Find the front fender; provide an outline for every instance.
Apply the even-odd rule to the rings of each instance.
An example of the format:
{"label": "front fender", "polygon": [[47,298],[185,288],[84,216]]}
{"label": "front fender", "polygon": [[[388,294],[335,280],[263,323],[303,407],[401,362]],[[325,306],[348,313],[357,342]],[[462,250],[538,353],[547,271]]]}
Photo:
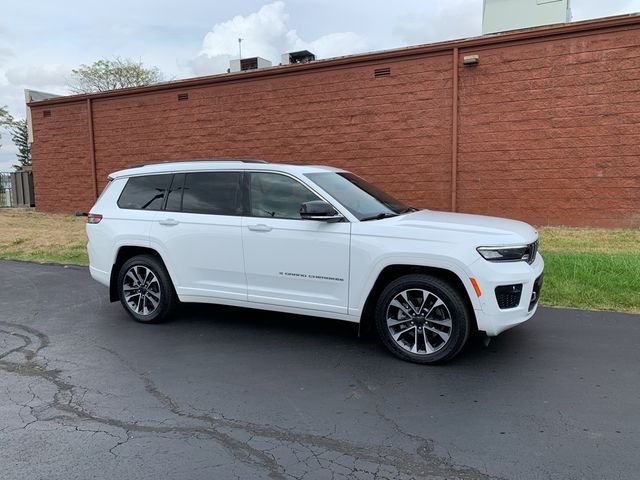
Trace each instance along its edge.
{"label": "front fender", "polygon": [[350,284],[350,294],[349,315],[360,316],[364,309],[366,301],[378,278],[385,268],[392,266],[409,266],[435,268],[449,271],[459,278],[466,291],[468,297],[474,310],[482,308],[469,279],[472,275],[470,270],[461,262],[456,261],[450,257],[440,256],[418,257],[412,254],[392,255],[377,259],[374,263],[363,269],[353,268]]}

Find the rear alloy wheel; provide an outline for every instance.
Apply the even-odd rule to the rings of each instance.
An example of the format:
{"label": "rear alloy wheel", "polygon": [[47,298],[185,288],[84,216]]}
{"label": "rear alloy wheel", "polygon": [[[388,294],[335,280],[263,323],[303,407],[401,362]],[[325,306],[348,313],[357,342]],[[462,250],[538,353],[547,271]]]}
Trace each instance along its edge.
{"label": "rear alloy wheel", "polygon": [[156,323],[167,319],[177,301],[175,293],[169,276],[161,262],[155,257],[148,255],[139,255],[128,260],[121,267],[118,278],[118,289],[120,300],[126,311],[136,320],[143,323]]}
{"label": "rear alloy wheel", "polygon": [[430,364],[443,363],[453,358],[462,348],[466,342],[470,332],[471,318],[465,303],[458,291],[442,280],[433,276],[416,274],[401,277],[390,283],[383,291],[378,301],[375,314],[377,330],[385,346],[398,357],[416,363]]}

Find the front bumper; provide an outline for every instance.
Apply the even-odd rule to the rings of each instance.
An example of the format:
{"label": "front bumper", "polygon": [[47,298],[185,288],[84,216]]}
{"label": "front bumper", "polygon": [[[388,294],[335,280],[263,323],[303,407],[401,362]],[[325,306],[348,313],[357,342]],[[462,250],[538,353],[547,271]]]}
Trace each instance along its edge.
{"label": "front bumper", "polygon": [[[530,319],[537,311],[539,295],[537,291],[532,305],[532,297],[536,281],[542,276],[544,268],[544,260],[539,253],[534,262],[530,265],[525,262],[489,262],[481,258],[470,265],[482,294],[479,298],[480,308],[475,310],[478,329],[484,332],[489,336],[495,336],[508,329]],[[503,309],[499,307],[495,292],[496,287],[515,284],[522,285],[522,293],[516,307]]]}

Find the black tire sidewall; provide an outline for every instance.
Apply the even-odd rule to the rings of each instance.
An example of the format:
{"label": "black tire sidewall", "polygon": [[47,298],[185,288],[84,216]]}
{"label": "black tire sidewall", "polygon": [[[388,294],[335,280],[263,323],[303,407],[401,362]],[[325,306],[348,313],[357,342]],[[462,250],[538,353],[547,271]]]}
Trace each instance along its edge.
{"label": "black tire sidewall", "polygon": [[[175,294],[170,277],[164,266],[159,260],[152,256],[148,255],[140,255],[131,258],[122,264],[118,274],[117,290],[122,306],[133,319],[142,323],[158,323],[167,319],[173,309],[175,302]],[[159,305],[151,315],[144,316],[138,314],[132,310],[124,299],[123,288],[124,277],[127,271],[134,266],[143,266],[151,270],[158,280],[160,287],[160,292],[161,296]]]}
{"label": "black tire sidewall", "polygon": [[[447,362],[457,355],[467,341],[471,328],[471,315],[463,298],[458,291],[442,279],[428,275],[418,274],[414,274],[401,277],[389,283],[380,295],[376,305],[375,314],[375,320],[377,331],[384,345],[395,355],[404,360],[422,364],[439,364]],[[430,291],[439,297],[445,304],[451,314],[452,322],[451,336],[447,344],[440,350],[432,354],[414,354],[407,351],[398,345],[392,337],[387,326],[386,315],[389,304],[394,297],[401,291],[412,288],[418,288]]]}

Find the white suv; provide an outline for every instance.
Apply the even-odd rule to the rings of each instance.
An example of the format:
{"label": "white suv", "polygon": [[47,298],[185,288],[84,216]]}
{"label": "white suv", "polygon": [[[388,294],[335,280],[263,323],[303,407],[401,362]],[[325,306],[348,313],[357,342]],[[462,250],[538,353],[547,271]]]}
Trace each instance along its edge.
{"label": "white suv", "polygon": [[199,161],[147,165],[116,172],[88,216],[87,233],[91,276],[110,289],[111,302],[119,299],[127,312],[139,322],[165,321],[179,301],[222,304],[338,319],[358,323],[372,319],[384,344],[400,358],[419,363],[441,363],[456,356],[474,328],[493,336],[534,316],[542,282],[543,260],[537,251],[538,233],[526,223],[499,218],[415,209],[401,203],[352,173],[331,167],[273,164],[256,161]]}

